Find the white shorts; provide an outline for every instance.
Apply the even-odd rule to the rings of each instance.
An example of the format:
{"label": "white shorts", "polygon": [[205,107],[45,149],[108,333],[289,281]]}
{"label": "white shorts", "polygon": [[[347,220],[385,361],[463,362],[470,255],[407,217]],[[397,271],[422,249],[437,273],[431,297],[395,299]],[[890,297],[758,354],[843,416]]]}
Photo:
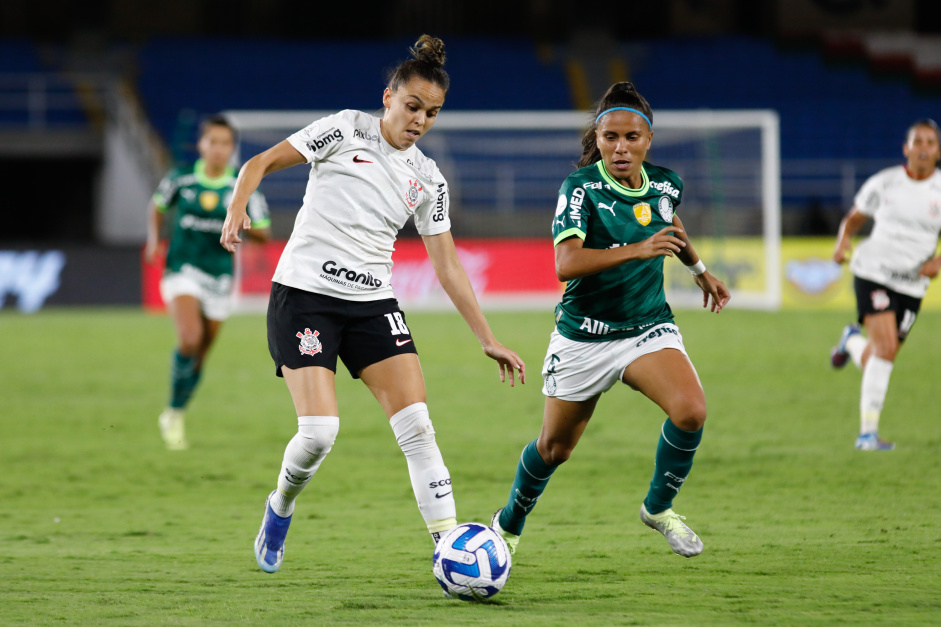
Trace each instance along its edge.
{"label": "white shorts", "polygon": [[219,321],[227,320],[232,310],[231,283],[231,277],[221,277],[217,279],[210,277],[208,281],[194,272],[186,272],[184,267],[184,272],[167,274],[161,279],[160,286],[161,296],[165,304],[169,304],[172,300],[179,296],[186,295],[193,296],[200,302],[203,314],[209,319]]}
{"label": "white shorts", "polygon": [[581,342],[568,339],[553,330],[542,371],[544,382],[542,394],[568,401],[584,401],[609,390],[622,378],[625,368],[639,357],[665,349],[676,349],[686,355],[681,335],[676,324],[665,323],[653,327],[636,337],[600,342]]}

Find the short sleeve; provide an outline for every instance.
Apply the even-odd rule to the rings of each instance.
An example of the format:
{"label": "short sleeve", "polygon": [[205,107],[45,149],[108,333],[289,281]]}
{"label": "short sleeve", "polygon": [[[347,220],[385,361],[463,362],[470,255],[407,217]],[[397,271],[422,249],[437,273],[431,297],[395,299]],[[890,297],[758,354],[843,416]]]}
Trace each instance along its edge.
{"label": "short sleeve", "polygon": [[167,174],[160,182],[152,198],[152,199],[159,212],[165,212],[169,206],[175,202],[179,188],[177,182],[178,176],[175,170]]}
{"label": "short sleeve", "polygon": [[251,221],[252,228],[269,228],[271,223],[268,205],[264,195],[257,191],[250,196],[247,207],[247,212]]}
{"label": "short sleeve", "polygon": [[880,185],[881,178],[878,174],[869,178],[863,185],[857,193],[854,199],[854,206],[862,213],[868,216],[873,216],[879,208],[883,202],[882,185]]}
{"label": "short sleeve", "polygon": [[427,236],[443,233],[450,230],[451,225],[449,215],[449,190],[446,180],[436,171],[437,175],[433,180],[423,202],[419,205],[414,215],[415,226],[419,234]]}
{"label": "short sleeve", "polygon": [[308,163],[325,160],[335,153],[342,144],[350,135],[352,126],[351,122],[354,111],[346,110],[318,120],[287,138],[288,142],[303,155]]}
{"label": "short sleeve", "polygon": [[587,197],[585,188],[570,176],[561,185],[552,226],[553,244],[556,245],[560,242],[575,235],[583,240],[586,239],[591,200]]}

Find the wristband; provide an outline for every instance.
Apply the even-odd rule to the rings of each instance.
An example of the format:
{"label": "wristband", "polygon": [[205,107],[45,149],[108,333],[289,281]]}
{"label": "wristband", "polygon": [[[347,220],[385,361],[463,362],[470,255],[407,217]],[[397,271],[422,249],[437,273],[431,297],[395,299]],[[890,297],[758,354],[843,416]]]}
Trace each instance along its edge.
{"label": "wristband", "polygon": [[700,275],[706,272],[706,268],[702,260],[700,260],[692,265],[686,266],[690,273],[695,276]]}

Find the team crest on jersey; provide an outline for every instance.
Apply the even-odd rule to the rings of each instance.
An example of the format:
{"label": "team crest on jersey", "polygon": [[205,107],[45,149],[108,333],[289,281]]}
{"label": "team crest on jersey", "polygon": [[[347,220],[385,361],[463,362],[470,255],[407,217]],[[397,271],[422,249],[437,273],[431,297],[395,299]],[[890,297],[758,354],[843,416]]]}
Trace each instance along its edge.
{"label": "team crest on jersey", "polygon": [[209,190],[203,190],[199,196],[199,203],[202,208],[207,211],[212,211],[219,205],[219,195],[217,192]]}
{"label": "team crest on jersey", "polygon": [[409,187],[406,193],[405,199],[409,207],[415,207],[420,201],[423,188],[417,180],[415,181],[409,180]]}
{"label": "team crest on jersey", "polygon": [[658,209],[660,214],[664,221],[668,222],[672,222],[674,211],[673,204],[670,198],[666,196],[662,196],[658,203]]}
{"label": "team crest on jersey", "polygon": [[634,214],[639,223],[645,226],[650,224],[652,215],[651,212],[651,208],[649,204],[645,202],[641,202],[634,205],[633,208]]}
{"label": "team crest on jersey", "polygon": [[879,290],[875,290],[871,292],[871,298],[874,310],[881,311],[887,309],[890,304],[890,299],[886,291],[881,289]]}
{"label": "team crest on jersey", "polygon": [[295,335],[300,339],[299,349],[302,354],[312,356],[322,352],[322,344],[318,338],[320,332],[316,330],[312,332],[309,328],[305,328],[304,333],[299,332]]}

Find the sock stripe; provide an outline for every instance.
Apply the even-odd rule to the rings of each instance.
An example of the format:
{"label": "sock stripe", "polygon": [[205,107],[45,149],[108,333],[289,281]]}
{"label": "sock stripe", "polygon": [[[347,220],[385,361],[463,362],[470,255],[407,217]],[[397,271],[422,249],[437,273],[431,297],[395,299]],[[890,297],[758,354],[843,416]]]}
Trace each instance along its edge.
{"label": "sock stripe", "polygon": [[524,460],[521,454],[520,460],[520,464],[524,470],[529,476],[538,481],[547,481],[551,477],[552,473],[544,477],[540,477],[536,475],[526,467]]}
{"label": "sock stripe", "polygon": [[678,446],[670,441],[666,434],[665,429],[665,423],[661,429],[661,433],[664,441],[672,447],[678,450],[688,452],[692,452],[698,449],[699,445],[693,448],[689,449],[685,449]]}

